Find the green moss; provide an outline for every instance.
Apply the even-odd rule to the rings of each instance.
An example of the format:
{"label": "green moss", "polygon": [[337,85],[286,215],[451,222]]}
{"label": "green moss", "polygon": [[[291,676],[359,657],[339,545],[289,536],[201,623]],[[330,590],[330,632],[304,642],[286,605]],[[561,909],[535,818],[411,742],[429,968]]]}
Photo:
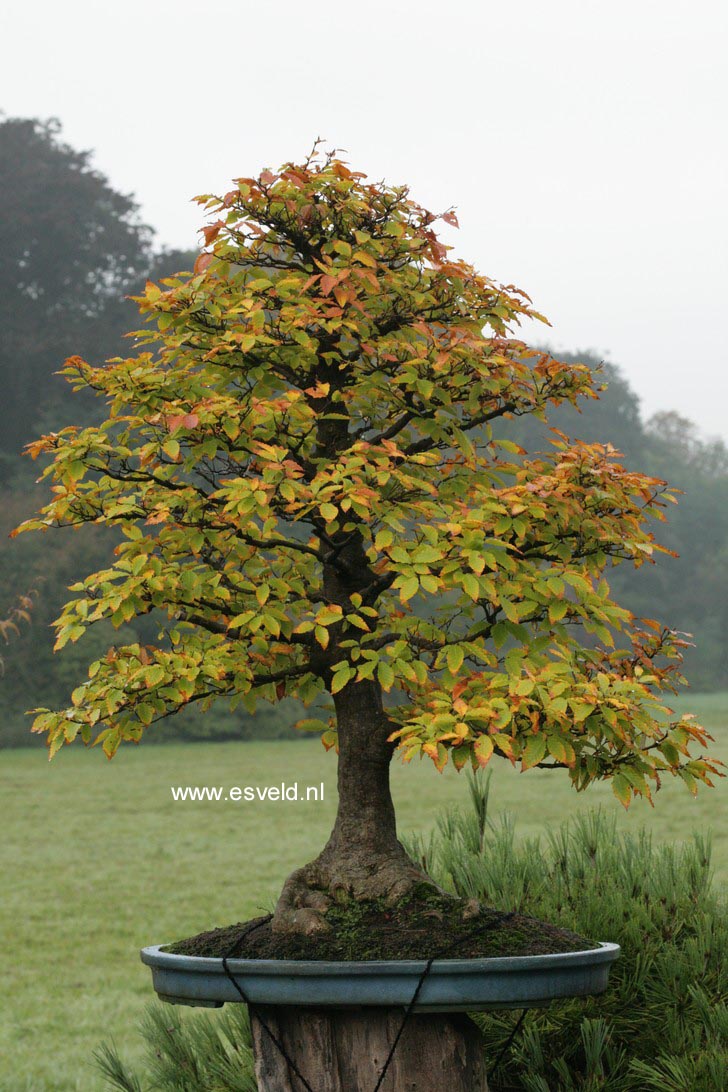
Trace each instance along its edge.
{"label": "green moss", "polygon": [[313,936],[280,936],[272,932],[268,919],[262,918],[217,929],[169,945],[165,950],[179,954],[220,957],[227,955],[238,958],[355,961],[437,958],[476,958],[541,954],[595,948],[595,943],[578,935],[518,913],[503,913],[486,907],[464,920],[466,901],[442,894],[428,885],[422,885],[397,904],[390,906],[382,899],[359,901],[349,899],[333,904],[324,917],[331,931]]}

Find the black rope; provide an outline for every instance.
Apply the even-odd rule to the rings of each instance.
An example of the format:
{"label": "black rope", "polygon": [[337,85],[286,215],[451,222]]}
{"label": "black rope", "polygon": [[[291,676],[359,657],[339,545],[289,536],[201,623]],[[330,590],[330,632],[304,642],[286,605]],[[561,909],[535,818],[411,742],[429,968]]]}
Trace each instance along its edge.
{"label": "black rope", "polygon": [[[439,956],[430,958],[418,981],[414,994],[406,1010],[402,1021],[374,1091],[379,1092],[394,1055],[397,1046],[412,1013],[421,989],[429,973],[435,959],[442,959],[457,945],[473,936],[482,929],[481,924],[467,933],[464,938],[459,938],[444,949]],[[489,927],[501,924],[514,916],[514,911],[500,913],[489,923]]]}
{"label": "black rope", "polygon": [[373,1092],[379,1092],[394,1055],[400,1039],[418,998],[421,989],[426,979],[430,972],[435,957],[431,957],[428,961],[419,979],[413,995],[407,1007],[399,1029],[391,1046],[390,1051]]}
{"label": "black rope", "polygon": [[270,922],[273,915],[269,914],[252,925],[239,936],[229,951],[222,959],[222,965],[226,975],[231,982],[243,1001],[272,1041],[286,1062],[301,1082],[307,1092],[314,1092],[314,1090],[300,1071],[294,1061],[288,1054],[283,1044],[250,1001],[229,968],[228,961],[240,947],[244,939],[256,929]]}
{"label": "black rope", "polygon": [[500,1063],[512,1044],[516,1035],[520,1029],[527,1013],[528,1009],[523,1009],[520,1016],[503,1048],[501,1050],[497,1058],[488,1075],[490,1078],[494,1075]]}
{"label": "black rope", "polygon": [[[255,922],[239,936],[222,960],[222,965],[226,975],[244,1002],[268,1035],[287,1064],[298,1078],[307,1092],[315,1092],[287,1052],[283,1044],[250,1001],[229,968],[228,959],[233,957],[249,934],[270,922],[272,918],[272,913]],[[463,938],[459,938],[446,948],[438,956],[429,958],[420,976],[382,1069],[373,1092],[380,1092],[400,1040],[414,1009],[420,993],[435,961],[442,958],[457,945],[470,938],[483,928],[480,924]],[[524,1020],[527,1010],[524,1008],[506,1043],[500,1052],[491,1070],[491,1076],[495,1072],[512,1043]],[[489,927],[501,924],[514,916],[514,911],[502,913],[489,923]]]}

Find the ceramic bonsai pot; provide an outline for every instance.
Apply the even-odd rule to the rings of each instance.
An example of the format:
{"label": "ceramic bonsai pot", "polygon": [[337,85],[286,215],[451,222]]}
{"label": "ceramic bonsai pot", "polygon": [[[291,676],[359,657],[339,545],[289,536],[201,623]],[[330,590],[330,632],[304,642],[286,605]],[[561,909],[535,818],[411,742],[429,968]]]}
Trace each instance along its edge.
{"label": "ceramic bonsai pot", "polygon": [[[617,943],[601,943],[597,948],[567,953],[473,959],[435,960],[420,990],[414,1012],[422,1013],[468,1011],[542,1006],[557,998],[597,994],[606,990],[611,963],[621,954]],[[340,1008],[409,1006],[427,961],[398,961],[340,962],[232,959],[227,960],[227,967],[251,1003],[260,1005],[309,1006]],[[141,960],[151,968],[154,988],[161,1000],[177,1004],[214,1007],[241,999],[220,958],[179,955],[161,951],[161,946],[142,948]]]}

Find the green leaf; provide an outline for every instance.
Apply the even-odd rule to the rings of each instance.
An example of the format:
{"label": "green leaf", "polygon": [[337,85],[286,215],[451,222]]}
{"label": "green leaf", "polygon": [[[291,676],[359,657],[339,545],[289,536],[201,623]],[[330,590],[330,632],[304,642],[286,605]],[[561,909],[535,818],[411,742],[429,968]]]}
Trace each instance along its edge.
{"label": "green leaf", "polygon": [[86,468],[84,463],[79,460],[75,460],[68,463],[65,468],[66,474],[73,482],[78,481],[84,476]]}
{"label": "green leaf", "polygon": [[384,661],[379,661],[377,669],[377,675],[380,683],[385,691],[389,692],[394,684],[395,678],[394,672],[391,666]]}
{"label": "green leaf", "polygon": [[563,574],[563,579],[571,585],[572,587],[583,595],[588,595],[592,594],[592,588],[590,584],[584,576],[578,573],[572,571],[568,571]]}
{"label": "green leaf", "polygon": [[314,718],[303,718],[294,724],[294,729],[305,732],[324,732],[328,730],[329,725],[320,719]]}
{"label": "green leaf", "polygon": [[147,726],[152,723],[155,713],[155,707],[149,703],[143,702],[136,707],[136,712],[143,725]]}
{"label": "green leaf", "polygon": [[563,619],[567,613],[568,607],[567,601],[559,599],[550,603],[548,609],[548,613],[550,622],[555,623]]}
{"label": "green leaf", "polygon": [[513,603],[509,600],[501,600],[501,609],[506,618],[510,621],[517,622],[522,617],[517,603]]}
{"label": "green leaf", "polygon": [[370,679],[373,677],[377,669],[379,661],[377,660],[370,660],[361,662],[357,666],[357,680]]}
{"label": "green leaf", "polygon": [[400,601],[404,603],[413,598],[417,593],[419,589],[419,582],[417,576],[410,576],[405,579],[400,586]]}
{"label": "green leaf", "polygon": [[574,722],[578,724],[586,720],[596,708],[594,704],[577,701],[570,701],[569,706],[571,710]]}
{"label": "green leaf", "polygon": [[429,545],[424,544],[417,547],[411,555],[413,562],[419,564],[430,564],[442,560],[443,552]]}
{"label": "green leaf", "polygon": [[164,679],[166,675],[165,668],[161,665],[157,664],[147,669],[144,674],[145,683],[148,688],[154,687],[160,684]]}
{"label": "green leaf", "polygon": [[680,758],[680,754],[676,746],[671,741],[667,740],[661,743],[660,748],[666,760],[670,766],[675,767],[679,764]]}
{"label": "green leaf", "polygon": [[337,605],[330,605],[320,610],[316,617],[316,621],[319,626],[327,626],[342,621],[343,617],[343,612],[341,607]]}
{"label": "green leaf", "polygon": [[460,646],[454,645],[448,648],[446,652],[446,660],[448,668],[451,674],[456,675],[459,671],[463,663],[464,657],[463,649]]}
{"label": "green leaf", "polygon": [[346,663],[343,666],[339,665],[335,671],[332,679],[331,688],[331,693],[334,694],[339,692],[348,684],[349,680],[356,675],[356,670]]}
{"label": "green leaf", "polygon": [[355,614],[346,615],[346,621],[357,628],[366,632],[370,632],[370,628],[366,621],[361,617]]}
{"label": "green leaf", "polygon": [[459,772],[466,764],[471,755],[471,750],[469,746],[465,745],[463,746],[453,747],[451,750],[451,756],[453,764]]}
{"label": "green leaf", "polygon": [[558,762],[563,763],[571,767],[575,761],[575,753],[571,744],[556,736],[547,736],[547,742],[548,750],[552,757]]}
{"label": "green leaf", "polygon": [[521,755],[522,770],[526,770],[540,763],[544,758],[546,753],[547,743],[546,739],[542,734],[529,736]]}

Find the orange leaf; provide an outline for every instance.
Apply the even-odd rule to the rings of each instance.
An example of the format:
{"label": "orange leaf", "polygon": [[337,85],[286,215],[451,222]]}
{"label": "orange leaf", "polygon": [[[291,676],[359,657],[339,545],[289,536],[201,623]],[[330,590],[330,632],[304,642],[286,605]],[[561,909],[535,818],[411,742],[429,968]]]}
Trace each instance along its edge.
{"label": "orange leaf", "polygon": [[195,262],[193,271],[196,274],[204,273],[214,260],[214,254],[207,252],[202,252]]}
{"label": "orange leaf", "polygon": [[198,414],[185,414],[172,416],[167,419],[167,424],[170,432],[174,432],[183,427],[187,429],[193,429],[198,425],[199,421]]}
{"label": "orange leaf", "polygon": [[205,245],[208,246],[216,239],[224,225],[222,221],[218,220],[218,221],[210,225],[203,227],[202,230],[205,240]]}

